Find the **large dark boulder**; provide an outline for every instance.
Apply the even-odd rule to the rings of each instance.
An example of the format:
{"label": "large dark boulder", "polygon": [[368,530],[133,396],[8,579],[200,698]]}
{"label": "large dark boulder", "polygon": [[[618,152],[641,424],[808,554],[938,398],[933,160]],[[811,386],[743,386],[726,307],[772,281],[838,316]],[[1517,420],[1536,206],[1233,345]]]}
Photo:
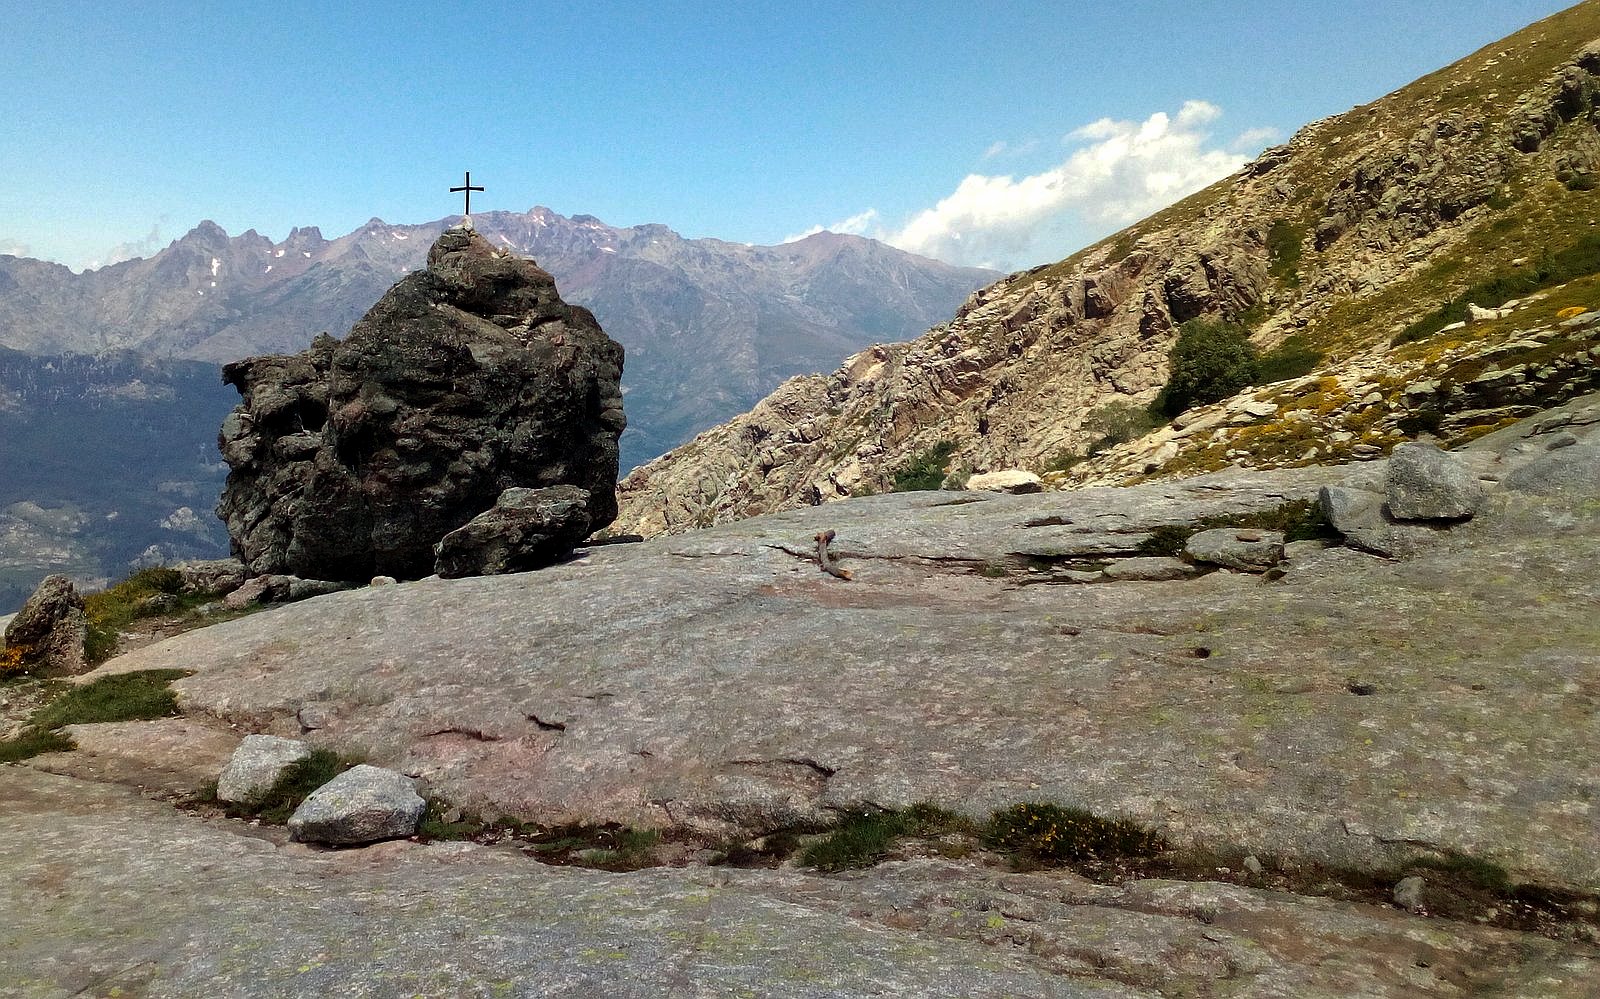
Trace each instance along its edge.
{"label": "large dark boulder", "polygon": [[571,485],[587,491],[590,528],[598,531],[614,519],[619,436],[625,425],[620,387],[623,348],[604,333],[589,311],[561,301],[552,278],[532,261],[496,249],[469,228],[448,229],[429,251],[427,269],[401,279],[340,341],[324,335],[300,355],[250,358],[224,367],[224,378],[244,399],[224,422],[218,442],[231,471],[217,512],[227,523],[234,553],[254,573],[286,573],[308,578],[364,581],[377,574],[416,579],[434,572],[434,546],[485,510],[508,488]]}

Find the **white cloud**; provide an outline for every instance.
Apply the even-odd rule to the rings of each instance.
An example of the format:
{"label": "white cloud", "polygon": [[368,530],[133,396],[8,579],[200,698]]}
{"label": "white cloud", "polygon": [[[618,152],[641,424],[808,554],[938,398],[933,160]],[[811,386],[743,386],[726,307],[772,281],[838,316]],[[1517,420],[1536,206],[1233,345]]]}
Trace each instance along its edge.
{"label": "white cloud", "polygon": [[25,257],[30,256],[30,248],[28,244],[13,240],[0,240],[0,255],[9,255],[19,257]]}
{"label": "white cloud", "polygon": [[117,244],[106,251],[96,259],[90,261],[84,266],[85,270],[100,268],[131,259],[151,256],[164,247],[166,241],[161,236],[159,223],[153,225],[149,233],[139,239]]}
{"label": "white cloud", "polygon": [[869,208],[853,216],[826,226],[814,226],[801,233],[789,236],[782,240],[783,243],[793,242],[826,231],[840,234],[865,235],[875,229],[879,216],[876,209]]}
{"label": "white cloud", "polygon": [[1029,176],[970,174],[933,207],[914,215],[900,229],[876,234],[896,247],[952,262],[1013,268],[1064,257],[1076,248],[1147,215],[1237,170],[1268,139],[1265,130],[1249,130],[1225,146],[1216,144],[1205,129],[1222,115],[1219,107],[1203,101],[1189,101],[1173,116],[1161,111],[1140,122],[1103,118],[1070,132],[1064,140],[1074,148],[1062,163]]}

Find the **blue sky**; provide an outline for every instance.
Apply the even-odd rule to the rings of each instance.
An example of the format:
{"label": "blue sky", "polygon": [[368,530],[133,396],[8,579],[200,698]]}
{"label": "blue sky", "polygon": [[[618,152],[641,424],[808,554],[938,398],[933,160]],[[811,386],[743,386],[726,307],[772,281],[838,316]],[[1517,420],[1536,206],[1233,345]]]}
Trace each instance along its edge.
{"label": "blue sky", "polygon": [[8,95],[0,126],[0,249],[85,266],[155,251],[202,219],[281,240],[294,225],[317,225],[331,238],[367,221],[424,222],[460,210],[447,190],[467,168],[488,190],[474,207],[523,211],[537,204],[622,225],[660,221],[686,234],[768,244],[823,226],[859,231],[953,261],[1016,268],[1056,259],[1207,181],[1309,121],[1362,104],[1567,5],[1556,0],[1291,0],[1123,0],[1117,3],[844,2],[839,4],[620,2],[445,5],[336,3],[118,4],[9,3],[0,44],[0,91]]}

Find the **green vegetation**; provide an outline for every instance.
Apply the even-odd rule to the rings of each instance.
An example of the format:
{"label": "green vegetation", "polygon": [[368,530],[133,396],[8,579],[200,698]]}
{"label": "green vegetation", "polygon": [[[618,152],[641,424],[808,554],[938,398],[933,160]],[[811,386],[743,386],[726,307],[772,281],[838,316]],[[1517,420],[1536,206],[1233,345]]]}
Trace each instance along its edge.
{"label": "green vegetation", "polygon": [[1184,324],[1169,355],[1170,371],[1168,381],[1150,406],[1152,416],[1169,419],[1195,406],[1218,402],[1255,383],[1257,376],[1257,353],[1242,326],[1231,322],[1196,319]]}
{"label": "green vegetation", "polygon": [[65,735],[56,731],[44,731],[29,727],[12,739],[0,741],[0,763],[13,763],[46,753],[70,751],[76,747],[73,741]]}
{"label": "green vegetation", "polygon": [[1578,278],[1600,273],[1600,234],[1587,234],[1557,253],[1547,255],[1531,265],[1495,274],[1474,284],[1427,315],[1411,324],[1393,338],[1392,344],[1397,346],[1428,338],[1442,331],[1445,327],[1468,319],[1468,304],[1489,308],[1494,308],[1537,291],[1561,285]]}
{"label": "green vegetation", "polygon": [[939,490],[947,473],[947,466],[956,449],[954,441],[942,440],[929,449],[914,456],[894,474],[892,491],[899,492]]}
{"label": "green vegetation", "polygon": [[1265,384],[1304,376],[1314,371],[1324,358],[1324,353],[1314,348],[1306,338],[1297,334],[1287,338],[1271,351],[1260,357],[1257,366],[1257,384]]}
{"label": "green vegetation", "polygon": [[1269,229],[1266,242],[1269,260],[1269,273],[1281,283],[1291,286],[1299,286],[1298,266],[1301,260],[1306,231],[1304,226],[1284,220],[1277,220]]}
{"label": "green vegetation", "polygon": [[1126,818],[1106,819],[1079,808],[1027,801],[993,813],[982,837],[988,846],[1010,852],[1028,862],[1042,864],[1096,863],[1128,858],[1152,858],[1167,847],[1160,834]]}
{"label": "green vegetation", "polygon": [[856,812],[845,815],[827,837],[811,844],[800,855],[800,864],[826,871],[834,871],[872,866],[884,858],[896,840],[905,837],[935,837],[950,832],[974,832],[970,820],[930,804],[920,803],[901,811]]}
{"label": "green vegetation", "polygon": [[235,817],[256,817],[271,824],[284,824],[308,795],[360,761],[341,758],[329,750],[318,749],[313,751],[309,756],[290,765],[275,784],[253,800],[226,806],[227,813]]}
{"label": "green vegetation", "polygon": [[156,719],[178,715],[176,699],[170,687],[171,681],[191,674],[187,671],[167,669],[132,672],[102,677],[81,686],[72,687],[34,712],[27,726],[18,736],[0,743],[0,762],[13,762],[46,752],[65,751],[73,748],[72,741],[58,730],[69,725]]}
{"label": "green vegetation", "polygon": [[1249,386],[1299,377],[1313,372],[1325,356],[1301,335],[1290,336],[1266,355],[1259,355],[1244,326],[1235,322],[1196,319],[1184,324],[1169,356],[1170,372],[1168,381],[1149,408],[1151,417],[1170,419],[1191,408],[1221,401]]}
{"label": "green vegetation", "polygon": [[181,573],[169,568],[158,567],[141,570],[101,592],[87,595],[84,600],[88,624],[84,655],[88,662],[98,664],[115,654],[120,631],[137,618],[192,608],[209,599],[209,595],[183,595],[184,582]]}

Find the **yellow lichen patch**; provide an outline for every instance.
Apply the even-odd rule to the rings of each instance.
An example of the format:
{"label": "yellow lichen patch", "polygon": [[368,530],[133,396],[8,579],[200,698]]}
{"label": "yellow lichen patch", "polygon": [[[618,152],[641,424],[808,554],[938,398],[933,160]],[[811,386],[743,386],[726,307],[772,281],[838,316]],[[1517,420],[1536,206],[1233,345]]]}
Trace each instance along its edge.
{"label": "yellow lichen patch", "polygon": [[22,672],[27,668],[30,650],[27,646],[16,645],[7,647],[0,651],[0,677],[5,677],[13,674]]}
{"label": "yellow lichen patch", "polygon": [[1587,308],[1583,306],[1571,306],[1559,310],[1556,314],[1556,318],[1560,320],[1570,319],[1588,312]]}

